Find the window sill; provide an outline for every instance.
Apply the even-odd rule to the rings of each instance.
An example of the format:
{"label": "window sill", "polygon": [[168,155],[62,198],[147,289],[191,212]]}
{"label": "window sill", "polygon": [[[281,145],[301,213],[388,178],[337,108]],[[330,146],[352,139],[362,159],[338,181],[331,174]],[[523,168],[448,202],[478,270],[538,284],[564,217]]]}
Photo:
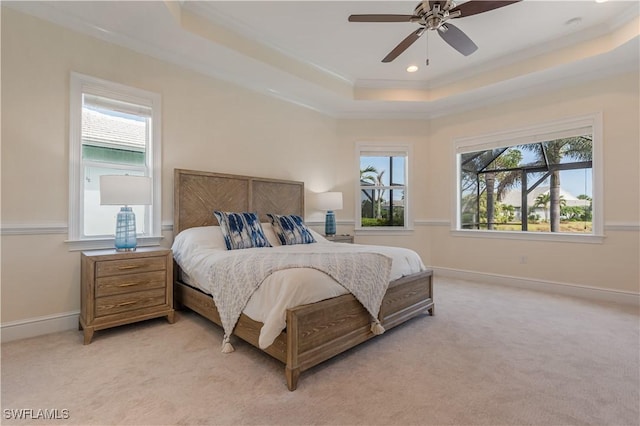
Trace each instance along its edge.
{"label": "window sill", "polygon": [[456,237],[486,238],[495,239],[522,240],[536,241],[555,242],[583,243],[600,244],[604,242],[605,235],[585,234],[573,234],[561,233],[539,232],[531,232],[491,231],[466,230],[452,230],[451,234]]}
{"label": "window sill", "polygon": [[[100,238],[96,239],[72,240],[65,241],[69,248],[69,251],[78,251],[100,249],[109,249],[115,247],[114,238]],[[158,246],[163,238],[162,236],[154,237],[148,236],[146,237],[138,237],[137,242],[139,247],[148,246]]]}

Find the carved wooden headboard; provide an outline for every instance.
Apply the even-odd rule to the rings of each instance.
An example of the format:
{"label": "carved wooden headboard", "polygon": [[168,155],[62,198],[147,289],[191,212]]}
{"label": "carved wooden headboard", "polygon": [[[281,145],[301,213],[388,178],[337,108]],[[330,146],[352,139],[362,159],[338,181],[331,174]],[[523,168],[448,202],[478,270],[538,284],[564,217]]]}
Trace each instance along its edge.
{"label": "carved wooden headboard", "polygon": [[174,169],[174,235],[185,229],[198,226],[218,225],[213,210],[237,212],[257,212],[262,222],[268,221],[266,213],[285,214],[295,214],[304,217],[304,182],[273,179],[217,173],[180,169]]}

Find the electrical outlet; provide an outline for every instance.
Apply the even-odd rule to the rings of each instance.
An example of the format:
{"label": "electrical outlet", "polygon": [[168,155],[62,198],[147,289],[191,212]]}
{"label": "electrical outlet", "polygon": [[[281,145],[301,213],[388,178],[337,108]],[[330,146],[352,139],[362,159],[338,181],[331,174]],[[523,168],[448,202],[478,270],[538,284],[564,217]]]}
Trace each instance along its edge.
{"label": "electrical outlet", "polygon": [[520,257],[520,264],[527,264],[528,260],[527,256],[524,256],[524,255]]}

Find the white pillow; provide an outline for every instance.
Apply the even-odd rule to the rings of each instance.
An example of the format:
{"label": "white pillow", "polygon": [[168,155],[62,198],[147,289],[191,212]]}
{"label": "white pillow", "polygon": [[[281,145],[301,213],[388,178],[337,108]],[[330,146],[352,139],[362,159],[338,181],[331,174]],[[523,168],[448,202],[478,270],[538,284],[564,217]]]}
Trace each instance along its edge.
{"label": "white pillow", "polygon": [[[175,238],[172,247],[174,253],[179,253],[183,256],[188,256],[192,250],[201,248],[208,249],[214,249],[227,250],[223,235],[220,226],[205,226],[189,228],[180,232]],[[270,244],[276,246],[281,245],[270,223],[262,223],[263,230]]]}
{"label": "white pillow", "polygon": [[189,256],[193,250],[201,248],[227,250],[221,230],[219,226],[205,226],[203,227],[197,227],[189,228],[180,232],[175,238],[172,247],[174,254],[178,254],[180,256]]}
{"label": "white pillow", "polygon": [[314,230],[310,228],[309,229],[310,233],[312,234],[316,241],[317,242],[329,242],[325,237]]}
{"label": "white pillow", "polygon": [[261,223],[262,228],[267,239],[272,246],[279,246],[282,244],[281,243],[275,232],[271,223]]}

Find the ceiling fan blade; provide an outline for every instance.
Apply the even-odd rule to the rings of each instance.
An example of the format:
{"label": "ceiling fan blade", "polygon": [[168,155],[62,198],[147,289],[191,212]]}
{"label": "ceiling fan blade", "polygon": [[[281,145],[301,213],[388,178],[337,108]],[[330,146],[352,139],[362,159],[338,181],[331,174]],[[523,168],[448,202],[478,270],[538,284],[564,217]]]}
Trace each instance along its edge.
{"label": "ceiling fan blade", "polygon": [[450,13],[453,13],[457,11],[461,12],[460,18],[486,12],[516,3],[522,0],[491,1],[472,1],[472,0],[450,9]]}
{"label": "ceiling fan blade", "polygon": [[470,55],[478,49],[477,45],[460,29],[448,22],[442,26],[446,26],[447,30],[445,32],[438,28],[437,32],[444,41],[465,56]]}
{"label": "ceiling fan blade", "polygon": [[408,36],[395,47],[382,61],[384,63],[391,62],[402,53],[410,46],[424,33],[425,29],[426,28],[422,27],[412,33]]}
{"label": "ceiling fan blade", "polygon": [[407,15],[385,14],[360,14],[356,15],[350,15],[348,19],[349,22],[410,22],[414,15]]}

